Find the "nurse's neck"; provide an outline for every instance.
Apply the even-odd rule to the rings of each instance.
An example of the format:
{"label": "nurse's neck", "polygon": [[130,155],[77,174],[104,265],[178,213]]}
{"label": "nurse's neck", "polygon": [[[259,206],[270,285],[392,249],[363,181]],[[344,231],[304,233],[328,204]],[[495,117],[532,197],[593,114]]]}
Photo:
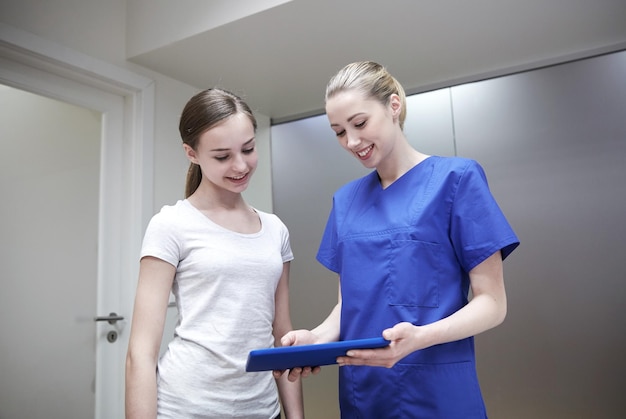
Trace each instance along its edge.
{"label": "nurse's neck", "polygon": [[429,157],[429,156],[419,152],[413,148],[405,141],[405,146],[399,147],[390,155],[376,167],[380,183],[384,190],[414,167]]}

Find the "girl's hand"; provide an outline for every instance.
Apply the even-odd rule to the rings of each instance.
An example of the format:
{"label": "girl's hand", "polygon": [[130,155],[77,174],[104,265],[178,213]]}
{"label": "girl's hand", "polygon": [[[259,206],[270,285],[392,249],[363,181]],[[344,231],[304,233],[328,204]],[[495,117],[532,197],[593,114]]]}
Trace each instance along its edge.
{"label": "girl's hand", "polygon": [[[317,343],[318,337],[309,330],[300,329],[302,330],[291,331],[281,338],[281,346],[293,346],[313,344]],[[304,378],[317,373],[322,369],[318,366],[308,366],[306,367],[298,367],[290,369],[288,375],[288,380],[294,382],[300,377]],[[272,373],[277,380],[279,378],[284,374],[286,370],[276,370]]]}

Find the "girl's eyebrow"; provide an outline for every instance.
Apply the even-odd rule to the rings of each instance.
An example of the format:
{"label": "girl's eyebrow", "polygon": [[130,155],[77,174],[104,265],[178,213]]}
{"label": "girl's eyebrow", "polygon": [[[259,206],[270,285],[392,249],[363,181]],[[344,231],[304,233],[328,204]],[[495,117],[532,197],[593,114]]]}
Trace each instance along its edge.
{"label": "girl's eyebrow", "polygon": [[[364,112],[359,112],[351,116],[347,119],[347,122],[349,122],[358,116],[362,114],[364,114]],[[332,126],[331,127],[335,126],[339,126],[339,124],[335,123],[330,125]]]}
{"label": "girl's eyebrow", "polygon": [[[219,152],[228,151],[231,149],[227,148],[216,148],[218,149],[213,149],[209,151],[215,152]],[[254,141],[256,137],[252,137],[250,140],[246,141],[243,145],[244,147],[248,145]]]}

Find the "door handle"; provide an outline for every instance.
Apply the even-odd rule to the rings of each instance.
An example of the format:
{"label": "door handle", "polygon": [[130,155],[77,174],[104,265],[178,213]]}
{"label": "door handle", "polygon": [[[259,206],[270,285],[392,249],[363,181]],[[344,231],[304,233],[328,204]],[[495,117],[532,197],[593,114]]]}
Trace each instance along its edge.
{"label": "door handle", "polygon": [[118,321],[124,320],[124,317],[119,315],[115,312],[111,312],[108,316],[99,316],[94,318],[94,321],[98,322],[99,321],[106,321],[110,324],[113,325]]}

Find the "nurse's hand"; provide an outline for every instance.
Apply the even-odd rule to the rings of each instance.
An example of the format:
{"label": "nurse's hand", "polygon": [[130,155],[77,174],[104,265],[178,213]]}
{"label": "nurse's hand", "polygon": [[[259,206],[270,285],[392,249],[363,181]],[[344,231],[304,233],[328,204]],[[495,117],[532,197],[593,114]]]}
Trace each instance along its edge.
{"label": "nurse's hand", "polygon": [[357,349],[348,351],[346,356],[337,358],[338,366],[353,365],[359,365],[376,366],[390,368],[394,366],[397,362],[416,350],[430,345],[419,344],[420,327],[407,322],[402,322],[389,329],[384,330],[382,336],[391,342],[389,346],[383,348],[371,349]]}
{"label": "nurse's hand", "polygon": [[[281,338],[281,346],[292,346],[313,344],[317,343],[318,337],[310,331],[302,329],[302,330],[291,331]],[[308,367],[299,367],[290,369],[288,375],[288,380],[294,382],[300,377],[308,377],[309,375],[316,374],[322,369],[318,366],[310,366]],[[284,374],[286,370],[275,370],[273,373],[274,377],[278,379]]]}

